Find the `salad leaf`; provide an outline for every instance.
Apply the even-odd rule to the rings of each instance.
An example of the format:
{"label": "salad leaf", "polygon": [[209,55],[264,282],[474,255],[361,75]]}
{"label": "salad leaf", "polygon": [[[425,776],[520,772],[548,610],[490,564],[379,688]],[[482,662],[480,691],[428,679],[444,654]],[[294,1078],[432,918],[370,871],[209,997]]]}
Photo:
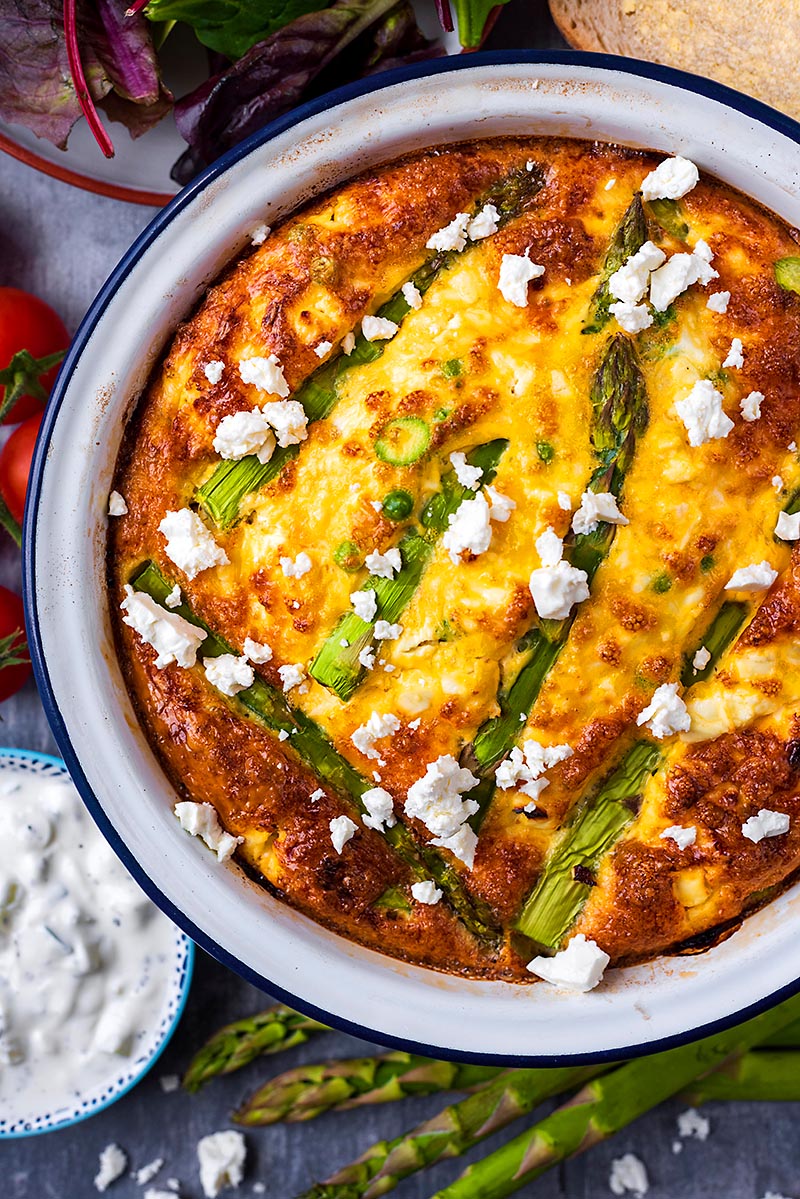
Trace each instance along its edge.
{"label": "salad leaf", "polygon": [[[459,38],[463,46],[468,49],[480,47],[484,29],[493,10],[509,0],[451,0],[457,19]],[[449,0],[444,0],[445,8]]]}
{"label": "salad leaf", "polygon": [[202,44],[233,60],[240,58],[256,44],[302,15],[325,8],[328,0],[151,0],[145,10],[147,17],[154,21],[178,20],[191,26]]}

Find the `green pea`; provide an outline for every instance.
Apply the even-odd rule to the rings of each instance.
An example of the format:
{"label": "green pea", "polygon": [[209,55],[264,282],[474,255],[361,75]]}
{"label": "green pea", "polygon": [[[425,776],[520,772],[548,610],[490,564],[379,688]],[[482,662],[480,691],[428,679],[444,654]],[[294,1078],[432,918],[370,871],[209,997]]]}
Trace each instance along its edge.
{"label": "green pea", "polygon": [[336,548],[333,553],[333,558],[337,565],[343,570],[348,573],[352,573],[360,569],[363,564],[363,556],[360,549],[357,544],[349,540],[343,540]]}
{"label": "green pea", "polygon": [[402,489],[397,489],[387,493],[382,502],[382,513],[390,520],[396,522],[404,520],[410,516],[413,509],[413,498],[410,493]]}

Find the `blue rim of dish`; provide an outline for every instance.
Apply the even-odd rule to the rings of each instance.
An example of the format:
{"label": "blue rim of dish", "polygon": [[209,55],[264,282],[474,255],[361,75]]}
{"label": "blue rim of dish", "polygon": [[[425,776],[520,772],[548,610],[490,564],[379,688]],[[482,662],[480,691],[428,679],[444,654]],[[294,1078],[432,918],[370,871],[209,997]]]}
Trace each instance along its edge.
{"label": "blue rim of dish", "polygon": [[[136,1086],[151,1070],[163,1053],[173,1036],[183,1015],[188,998],[194,968],[195,948],[193,941],[181,929],[181,937],[184,949],[180,995],[173,1015],[154,1051],[135,1074],[121,1087],[105,1098],[97,1101],[90,1109],[40,1128],[9,1131],[0,1130],[0,1141],[27,1138],[65,1129],[85,1121],[110,1107]],[[0,747],[0,759],[38,761],[57,768],[69,778],[70,773],[65,762],[56,756],[40,752],[15,748]],[[79,789],[82,797],[86,804],[85,793]]]}
{"label": "blue rim of dish", "polygon": [[643,1044],[588,1053],[548,1055],[467,1052],[396,1037],[328,1012],[280,987],[232,955],[176,908],[142,869],[112,825],[86,779],[72,747],[53,692],[39,637],[35,590],[35,527],[50,436],[71,374],[105,308],[141,255],[158,237],[175,216],[227,170],[261,146],[305,120],[364,95],[433,75],[491,66],[579,66],[602,69],[651,80],[717,101],[786,136],[800,146],[800,123],[761,102],[714,81],[661,65],[613,55],[573,51],[480,51],[468,56],[439,59],[390,71],[345,86],[302,105],[260,130],[218,159],[159,212],[122,257],[85,315],[68,351],[47,406],[34,453],[24,519],[22,559],[26,626],[34,674],[47,718],[75,784],[94,819],[131,874],[148,895],[184,932],[216,959],[249,982],[305,1014],[355,1036],[419,1054],[451,1060],[513,1066],[556,1066],[580,1063],[601,1063],[643,1056],[689,1043],[732,1027],[800,993],[800,978],[746,1007],[695,1028]]}

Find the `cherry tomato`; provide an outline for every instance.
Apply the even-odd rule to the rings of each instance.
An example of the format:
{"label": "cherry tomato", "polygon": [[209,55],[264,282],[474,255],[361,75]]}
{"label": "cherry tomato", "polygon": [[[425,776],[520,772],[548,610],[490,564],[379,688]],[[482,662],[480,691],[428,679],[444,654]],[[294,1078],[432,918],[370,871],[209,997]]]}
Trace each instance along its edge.
{"label": "cherry tomato", "polygon": [[13,517],[21,524],[23,516],[28,481],[36,438],[44,414],[40,412],[24,421],[11,435],[0,453],[0,493]]}
{"label": "cherry tomato", "polygon": [[[67,347],[70,339],[63,321],[49,305],[35,296],[20,289],[0,286],[0,369],[5,369],[18,351],[25,349],[36,359],[45,357]],[[41,411],[42,403],[35,396],[23,395],[2,423],[16,424]],[[56,366],[39,378],[43,388],[49,394],[58,370]],[[4,387],[0,386],[0,403],[4,396]]]}
{"label": "cherry tomato", "polygon": [[21,598],[15,593],[4,586],[0,586],[0,703],[20,689],[28,677],[31,669],[24,629],[23,606]]}

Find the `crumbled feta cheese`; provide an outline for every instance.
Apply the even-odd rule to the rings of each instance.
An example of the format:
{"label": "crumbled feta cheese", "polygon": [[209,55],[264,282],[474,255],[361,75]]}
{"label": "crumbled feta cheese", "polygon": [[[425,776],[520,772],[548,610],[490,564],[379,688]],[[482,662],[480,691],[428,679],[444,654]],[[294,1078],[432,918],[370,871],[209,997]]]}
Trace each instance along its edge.
{"label": "crumbled feta cheese", "polygon": [[737,569],[731,577],[725,586],[725,590],[738,590],[748,592],[755,592],[764,590],[771,587],[778,575],[777,571],[772,568],[766,560],[762,560],[760,563]]}
{"label": "crumbled feta cheese", "polygon": [[784,486],[784,481],[780,475],[774,475],[771,480],[771,484],[777,493],[781,492]]}
{"label": "crumbled feta cheese", "polygon": [[281,402],[270,402],[263,405],[261,411],[274,431],[278,446],[283,448],[300,443],[307,438],[307,416],[301,402],[292,400],[288,400]]}
{"label": "crumbled feta cheese", "polygon": [[673,255],[650,276],[650,302],[657,311],[665,311],[673,301],[694,283],[706,284],[718,276],[718,272],[712,268],[702,256],[695,253],[679,253]]}
{"label": "crumbled feta cheese", "polygon": [[288,693],[293,688],[300,685],[306,679],[306,673],[304,667],[300,664],[286,664],[278,668],[278,672],[284,693]]}
{"label": "crumbled feta cheese", "polygon": [[374,631],[375,639],[381,641],[394,640],[400,637],[403,631],[403,625],[399,623],[393,624],[384,620],[380,619],[375,622]]}
{"label": "crumbled feta cheese", "polygon": [[608,180],[604,186],[604,190],[608,191],[613,189],[617,181],[615,177],[613,177]]}
{"label": "crumbled feta cheese", "polygon": [[527,964],[527,969],[545,981],[563,989],[581,992],[586,992],[598,985],[610,960],[610,956],[600,949],[594,941],[586,939],[585,934],[579,934],[572,937],[564,950],[551,957],[536,957]]}
{"label": "crumbled feta cheese", "polygon": [[134,591],[130,585],[125,585],[125,597],[120,606],[123,616],[123,622],[133,629],[142,639],[156,651],[155,666],[160,669],[174,662],[185,669],[194,666],[198,649],[206,637],[206,632],[180,616],[161,607],[147,594]]}
{"label": "crumbled feta cheese", "polygon": [[462,794],[477,786],[479,781],[468,769],[461,767],[455,758],[450,755],[443,755],[427,766],[425,775],[412,784],[408,790],[405,806],[406,815],[421,820],[435,837],[449,839],[455,836],[478,809],[476,800],[462,798]]}
{"label": "crumbled feta cheese", "polygon": [[742,836],[755,843],[759,843],[763,839],[785,834],[790,828],[790,817],[784,813],[762,808],[757,815],[751,817],[742,824]]}
{"label": "crumbled feta cheese", "polygon": [[269,461],[275,449],[276,441],[270,422],[259,409],[243,410],[224,417],[218,424],[213,441],[213,448],[223,459],[237,461],[246,456],[253,454],[257,456],[262,465]]}
{"label": "crumbled feta cheese", "polygon": [[138,1185],[143,1186],[150,1182],[158,1173],[162,1169],[164,1162],[164,1158],[156,1158],[134,1172],[134,1179]]}
{"label": "crumbled feta cheese", "polygon": [[350,818],[345,815],[341,815],[332,819],[329,823],[332,844],[337,853],[340,855],[344,846],[353,837],[357,830],[357,826]]}
{"label": "crumbled feta cheese", "polygon": [[112,490],[109,496],[107,512],[109,516],[118,517],[128,513],[128,507],[126,502],[122,495],[116,490]]}
{"label": "crumbled feta cheese", "polygon": [[705,646],[701,646],[696,652],[692,660],[692,664],[695,671],[699,671],[705,668],[705,667],[711,659],[711,654]]}
{"label": "crumbled feta cheese", "polygon": [[677,1122],[680,1138],[693,1138],[705,1142],[710,1134],[710,1122],[708,1118],[702,1115],[694,1108],[690,1108],[678,1115]]}
{"label": "crumbled feta cheese", "polygon": [[351,355],[356,343],[355,334],[351,331],[346,334],[341,343],[341,348],[343,353],[348,356]]}
{"label": "crumbled feta cheese", "polygon": [[361,798],[368,814],[362,817],[363,824],[367,827],[383,833],[384,827],[391,828],[396,824],[392,797],[390,793],[381,787],[374,787],[361,794]]}
{"label": "crumbled feta cheese", "polygon": [[309,798],[310,802],[315,803],[319,800],[325,797],[325,793],[320,787],[310,794]]}
{"label": "crumbled feta cheese", "polygon": [[299,578],[310,572],[312,568],[312,563],[308,554],[302,551],[293,559],[287,556],[280,557],[279,562],[282,571],[285,577],[290,578]]}
{"label": "crumbled feta cheese", "polygon": [[290,733],[283,729],[278,732],[278,741],[283,742],[289,739]]}
{"label": "crumbled feta cheese", "polygon": [[365,316],[362,320],[361,331],[366,340],[370,341],[391,339],[398,331],[399,325],[389,319],[376,316]]}
{"label": "crumbled feta cheese", "polygon": [[722,364],[723,368],[731,367],[732,368],[740,368],[744,365],[743,344],[740,338],[733,338],[728,354]]}
{"label": "crumbled feta cheese", "polygon": [[651,241],[647,241],[635,254],[631,255],[619,269],[611,275],[608,281],[609,292],[617,300],[629,305],[637,305],[647,289],[650,274],[665,261],[666,254]]}
{"label": "crumbled feta cheese", "polygon": [[482,239],[497,232],[498,224],[500,215],[495,205],[488,202],[470,222],[467,228],[467,234],[470,240],[475,241]]}
{"label": "crumbled feta cheese", "polygon": [[354,611],[362,620],[368,623],[374,619],[377,611],[377,598],[374,590],[370,589],[364,589],[350,593],[350,601]]}
{"label": "crumbled feta cheese", "polygon": [[787,450],[792,453],[795,453],[797,450],[797,445],[795,441],[791,441],[787,447]]}
{"label": "crumbled feta cheese", "polygon": [[463,250],[466,244],[468,227],[472,219],[469,213],[462,213],[457,214],[450,223],[433,234],[426,243],[426,248],[441,252],[454,250],[459,252]]}
{"label": "crumbled feta cheese", "polygon": [[730,291],[719,291],[711,294],[708,298],[706,306],[709,309],[720,314],[726,313],[731,295]]}
{"label": "crumbled feta cheese", "polygon": [[268,225],[261,223],[250,232],[250,240],[252,245],[257,246],[262,245],[270,235],[271,229]]}
{"label": "crumbled feta cheese", "polygon": [[103,1192],[124,1173],[127,1167],[127,1155],[116,1143],[110,1143],[100,1152],[98,1173],[94,1176],[94,1185],[99,1192]]}
{"label": "crumbled feta cheese", "polygon": [[384,555],[377,551],[373,551],[365,556],[365,565],[371,575],[387,579],[392,579],[395,572],[401,571],[402,559],[398,548],[389,548]]}
{"label": "crumbled feta cheese", "polygon": [[464,553],[479,555],[489,548],[492,536],[490,510],[484,495],[479,493],[472,499],[462,501],[455,513],[451,513],[448,518],[448,527],[442,538],[443,547],[447,550],[453,563],[460,564]]}
{"label": "crumbled feta cheese", "polygon": [[514,747],[507,758],[501,762],[496,771],[495,781],[498,788],[505,790],[516,787],[535,801],[549,784],[549,780],[542,777],[547,769],[572,756],[574,750],[567,744],[546,747],[534,740],[530,739],[524,742],[522,748]]}
{"label": "crumbled feta cheese", "polygon": [[631,334],[636,334],[651,326],[654,318],[645,304],[632,304],[618,301],[609,306],[609,310],[623,330]]}
{"label": "crumbled feta cheese", "polygon": [[445,837],[436,837],[432,838],[431,844],[448,850],[471,870],[474,864],[474,859],[478,840],[477,835],[471,827],[465,823],[452,835]]}
{"label": "crumbled feta cheese", "polygon": [[410,309],[417,310],[422,306],[423,300],[422,294],[411,280],[402,285],[401,291],[404,298]]}
{"label": "crumbled feta cheese", "polygon": [[676,402],[674,408],[687,429],[689,444],[695,448],[713,439],[726,438],[734,426],[734,422],[723,411],[723,396],[707,378],[697,381],[684,399]]}
{"label": "crumbled feta cheese", "polygon": [[180,1076],[177,1074],[168,1074],[160,1077],[158,1082],[163,1093],[167,1094],[177,1092],[180,1087]]}
{"label": "crumbled feta cheese", "polygon": [[758,391],[752,391],[740,401],[740,411],[742,416],[745,421],[751,422],[760,418],[761,414],[761,405],[765,399],[764,394]]}
{"label": "crumbled feta cheese", "polygon": [[714,255],[708,243],[703,239],[698,239],[693,249],[693,254],[707,263],[713,261]]}
{"label": "crumbled feta cheese", "polygon": [[531,573],[529,587],[537,613],[541,618],[554,619],[563,619],[568,616],[573,606],[589,597],[588,577],[585,571],[573,567],[561,558],[563,546],[562,541],[549,526],[537,539],[535,544],[543,565]]}
{"label": "crumbled feta cheese", "polygon": [[273,354],[266,358],[257,356],[240,360],[239,365],[239,372],[242,382],[254,386],[260,391],[270,394],[274,394],[284,398],[288,397],[290,391],[289,386],[284,376],[283,369],[276,355]]}
{"label": "crumbled feta cheese", "polygon": [[664,160],[651,172],[645,178],[640,187],[642,198],[647,201],[661,199],[678,199],[684,196],[695,187],[700,178],[697,166],[689,160],[679,155]]}
{"label": "crumbled feta cheese", "polygon": [[646,1195],[649,1189],[649,1182],[645,1167],[641,1160],[632,1154],[628,1153],[621,1158],[613,1160],[609,1180],[609,1188],[616,1196],[622,1196],[628,1193],[635,1195],[639,1199]]}
{"label": "crumbled feta cheese", "polygon": [[561,560],[563,552],[563,540],[556,535],[551,525],[536,539],[535,546],[543,567],[552,567],[558,564]]}
{"label": "crumbled feta cheese", "polygon": [[401,722],[394,714],[386,714],[382,715],[373,711],[366,723],[360,726],[352,733],[351,740],[354,746],[365,756],[372,759],[378,760],[381,756],[373,747],[376,740],[391,736],[399,730]]}
{"label": "crumbled feta cheese", "polygon": [[418,902],[427,905],[435,905],[441,900],[443,893],[435,884],[432,880],[422,880],[411,885],[411,893],[414,899]]}
{"label": "crumbled feta cheese", "polygon": [[466,459],[466,455],[462,452],[454,452],[449,455],[449,460],[453,467],[458,481],[462,486],[471,490],[476,491],[483,476],[482,468],[468,464]]}
{"label": "crumbled feta cheese", "polygon": [[792,514],[781,512],[778,517],[775,529],[775,535],[779,538],[785,541],[794,541],[800,539],[800,512]]}
{"label": "crumbled feta cheese", "polygon": [[680,826],[676,825],[666,828],[660,835],[660,839],[670,839],[674,841],[679,849],[684,849],[696,843],[697,830],[695,826]]}
{"label": "crumbled feta cheese", "polygon": [[557,501],[559,508],[565,511],[570,511],[572,508],[572,500],[568,493],[561,491],[557,491]]}
{"label": "crumbled feta cheese", "polygon": [[221,360],[212,360],[205,364],[203,370],[206,378],[213,386],[220,382],[224,371],[224,362]]}
{"label": "crumbled feta cheese", "polygon": [[206,1199],[215,1199],[223,1189],[230,1187],[238,1187],[243,1179],[246,1156],[246,1145],[243,1134],[237,1131],[225,1130],[205,1136],[198,1142],[197,1149],[200,1171],[200,1181]]}
{"label": "crumbled feta cheese", "polygon": [[322,340],[314,348],[314,354],[320,358],[324,358],[330,351],[333,347],[332,341]]}
{"label": "crumbled feta cheese", "polygon": [[252,685],[255,675],[252,667],[247,661],[245,657],[240,657],[234,654],[223,654],[213,658],[207,658],[203,660],[203,667],[207,680],[225,695],[231,697]]}
{"label": "crumbled feta cheese", "polygon": [[526,251],[525,255],[504,254],[501,261],[498,283],[498,288],[505,299],[510,303],[518,307],[526,307],[528,303],[528,284],[533,280],[542,276],[545,270],[544,266],[532,263]]}
{"label": "crumbled feta cheese", "polygon": [[172,609],[179,607],[182,602],[182,595],[180,587],[177,583],[165,598],[164,603],[167,608]]}
{"label": "crumbled feta cheese", "polygon": [[244,642],[243,649],[243,654],[250,661],[255,664],[263,664],[269,662],[273,656],[273,652],[270,646],[247,637]]}
{"label": "crumbled feta cheese", "polygon": [[215,853],[218,861],[223,862],[230,858],[237,846],[244,839],[230,834],[221,825],[216,809],[209,802],[199,803],[191,801],[183,801],[174,805],[174,813],[178,819],[182,829],[194,836],[200,837],[208,848]]}
{"label": "crumbled feta cheese", "polygon": [[211,533],[198,515],[188,507],[177,511],[168,511],[158,526],[167,543],[165,549],[168,557],[192,580],[201,572],[214,566],[227,564],[229,560],[225,550],[217,544]]}
{"label": "crumbled feta cheese", "polygon": [[620,512],[615,495],[609,492],[595,492],[587,490],[582,494],[580,507],[575,512],[572,522],[572,530],[577,534],[588,534],[594,532],[601,521],[616,525],[626,525],[630,523],[627,517]]}
{"label": "crumbled feta cheese", "polygon": [[684,701],[678,694],[678,684],[669,682],[658,687],[654,693],[650,703],[637,717],[637,726],[646,725],[656,738],[660,739],[677,732],[686,731],[690,728],[691,720]]}
{"label": "crumbled feta cheese", "polygon": [[509,497],[499,492],[491,485],[487,485],[484,489],[484,493],[490,506],[490,519],[502,523],[507,522],[512,511],[516,509],[517,505],[515,501]]}
{"label": "crumbled feta cheese", "polygon": [[375,663],[375,651],[370,646],[366,646],[359,652],[358,659],[359,664],[366,669],[373,670]]}

